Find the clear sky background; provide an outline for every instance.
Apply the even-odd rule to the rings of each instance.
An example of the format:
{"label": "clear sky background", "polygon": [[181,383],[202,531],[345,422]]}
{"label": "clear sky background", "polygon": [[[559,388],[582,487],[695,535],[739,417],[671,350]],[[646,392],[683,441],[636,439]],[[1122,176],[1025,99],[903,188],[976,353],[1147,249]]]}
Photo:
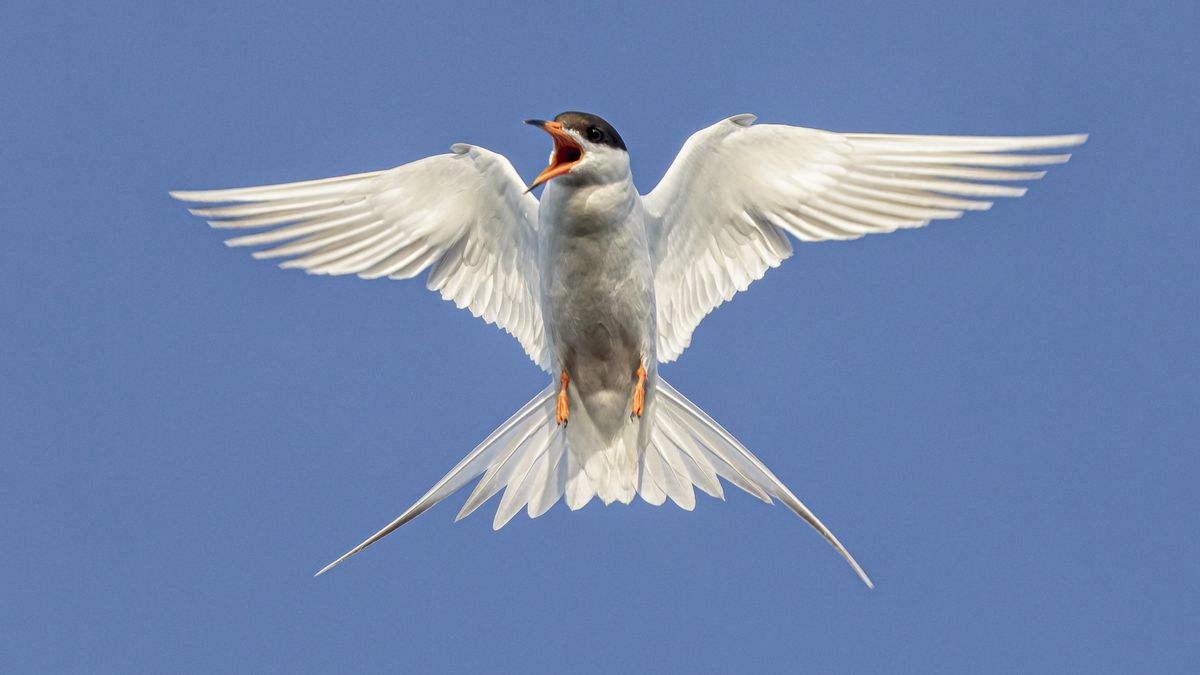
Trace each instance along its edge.
{"label": "clear sky background", "polygon": [[[1197,4],[1114,9],[1118,3],[879,3],[863,10],[803,4],[660,6],[594,3],[284,3],[6,3],[0,14],[0,672],[717,672],[1183,672],[1196,666],[1200,377],[1200,270]],[[878,583],[871,592],[803,521],[730,488],[725,503],[701,496],[695,512],[643,504],[553,511],[491,532],[491,508],[453,525],[460,494],[323,578],[311,573],[399,513],[546,381],[513,340],[425,290],[423,284],[311,277],[252,260],[167,197],[168,189],[234,187],[386,168],[471,141],[508,155],[526,179],[543,167],[550,141],[520,121],[569,109],[601,113],[625,136],[639,187],[650,190],[689,133],[734,113],[754,112],[764,121],[855,131],[1004,134],[1091,132],[1092,140],[1021,199],[928,228],[845,243],[797,245],[796,256],[703,322],[688,353],[662,373],[744,441],[834,529]]]}

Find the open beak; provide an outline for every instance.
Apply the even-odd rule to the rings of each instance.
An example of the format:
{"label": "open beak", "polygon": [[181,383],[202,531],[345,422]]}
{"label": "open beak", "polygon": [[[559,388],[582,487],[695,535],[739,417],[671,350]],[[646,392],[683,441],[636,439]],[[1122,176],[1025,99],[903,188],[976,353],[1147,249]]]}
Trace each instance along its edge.
{"label": "open beak", "polygon": [[554,143],[554,151],[549,164],[534,180],[529,186],[526,192],[556,177],[567,173],[583,159],[583,150],[571,136],[562,128],[561,124],[557,122],[537,120],[526,120],[527,124],[539,127],[551,135]]}

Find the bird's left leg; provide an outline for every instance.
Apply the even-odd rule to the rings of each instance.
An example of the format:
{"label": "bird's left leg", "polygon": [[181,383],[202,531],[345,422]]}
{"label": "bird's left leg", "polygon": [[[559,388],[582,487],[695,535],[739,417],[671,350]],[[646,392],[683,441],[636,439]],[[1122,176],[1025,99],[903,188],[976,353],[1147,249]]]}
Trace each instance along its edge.
{"label": "bird's left leg", "polygon": [[561,371],[560,380],[561,388],[556,400],[556,424],[561,425],[567,422],[569,417],[568,394],[567,392],[570,379],[568,375],[567,371],[564,367]]}
{"label": "bird's left leg", "polygon": [[644,365],[644,359],[640,359],[638,368],[635,373],[636,381],[634,389],[632,404],[632,415],[636,417],[641,417],[644,411],[645,397],[645,389],[646,371]]}

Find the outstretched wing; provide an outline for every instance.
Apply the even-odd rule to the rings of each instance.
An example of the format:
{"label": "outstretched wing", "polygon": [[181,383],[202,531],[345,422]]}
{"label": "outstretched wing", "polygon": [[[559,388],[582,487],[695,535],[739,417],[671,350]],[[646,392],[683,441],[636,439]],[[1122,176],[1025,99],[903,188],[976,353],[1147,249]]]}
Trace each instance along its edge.
{"label": "outstretched wing", "polygon": [[1026,189],[1001,183],[1038,179],[1045,173],[1012,168],[1064,163],[1068,154],[1016,154],[1012,152],[1068,147],[1084,143],[1086,135],[1027,137],[928,136],[840,133],[782,125],[752,125],[756,117],[743,113],[692,134],[658,186],[644,198],[656,283],[659,362],[671,362],[687,348],[696,325],[711,311],[793,253],[787,233],[802,241],[856,239],[862,235],[924,226],[932,219],[958,218],[964,211],[990,209],[992,197],[1021,197]]}
{"label": "outstretched wing", "polygon": [[362,278],[409,279],[428,269],[427,287],[459,306],[513,334],[533,361],[546,370],[549,365],[539,299],[536,258],[537,200],[527,193],[513,166],[502,156],[479,147],[459,144],[448,154],[429,157],[388,170],[298,183],[213,191],[171,192],[172,196],[183,201],[234,204],[190,210],[216,228],[267,229],[226,240],[229,246],[271,246],[253,253],[255,258],[288,258],[280,267],[303,269],[312,274],[356,274]]}

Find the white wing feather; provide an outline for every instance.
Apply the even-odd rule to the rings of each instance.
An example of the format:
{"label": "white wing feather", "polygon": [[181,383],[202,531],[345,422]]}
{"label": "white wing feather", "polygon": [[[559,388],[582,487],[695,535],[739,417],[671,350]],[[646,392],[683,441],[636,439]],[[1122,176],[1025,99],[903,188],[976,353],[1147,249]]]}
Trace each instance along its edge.
{"label": "white wing feather", "polygon": [[224,190],[170,193],[176,198],[188,202],[233,203],[226,206],[190,209],[216,228],[268,228],[263,231],[227,239],[228,246],[273,246],[253,253],[255,258],[288,258],[280,267],[303,269],[312,274],[355,274],[362,278],[409,279],[428,269],[427,287],[459,306],[513,334],[533,361],[544,369],[549,367],[539,300],[536,260],[538,200],[527,193],[515,169],[504,157],[479,147],[461,144],[453,146],[453,153],[425,158],[390,170],[288,184]]}
{"label": "white wing feather", "polygon": [[691,135],[658,186],[644,198],[655,273],[658,322],[658,359],[662,364],[676,359],[690,343],[692,333],[703,317],[793,253],[787,233],[802,241],[854,239],[869,234],[923,226],[933,219],[957,218],[965,211],[991,208],[990,198],[1023,196],[1025,189],[996,183],[1038,179],[1045,173],[1012,168],[1066,163],[1068,154],[1008,154],[1013,152],[1068,147],[1084,143],[1086,135],[1027,137],[964,137],[841,133],[781,125],[753,125],[754,115],[737,115]]}

